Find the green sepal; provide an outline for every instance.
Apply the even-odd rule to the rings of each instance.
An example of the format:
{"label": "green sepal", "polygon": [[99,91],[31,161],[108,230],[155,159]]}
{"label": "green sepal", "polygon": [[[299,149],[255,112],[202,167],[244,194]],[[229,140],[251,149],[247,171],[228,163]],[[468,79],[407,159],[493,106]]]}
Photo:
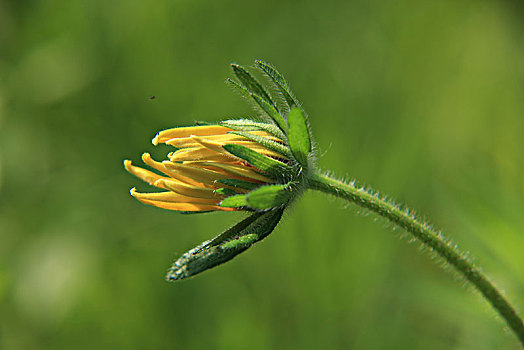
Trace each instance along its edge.
{"label": "green sepal", "polygon": [[284,205],[289,202],[293,195],[292,188],[292,183],[290,182],[283,185],[271,185],[263,186],[257,189],[252,191],[247,194],[245,199],[248,206],[254,209],[260,210],[264,210],[272,208],[280,207]]}
{"label": "green sepal", "polygon": [[216,123],[208,122],[209,121],[196,120],[195,123],[196,126],[203,126],[216,125]]}
{"label": "green sepal", "polygon": [[239,83],[233,80],[228,78],[225,82],[228,84],[238,92],[251,103],[253,107],[256,111],[260,113],[260,118],[269,123],[274,124],[274,121],[270,114],[267,113],[258,103],[253,97],[254,95],[251,93],[244,87]]}
{"label": "green sepal", "polygon": [[176,260],[166,275],[166,281],[174,281],[187,278],[226,262],[230,260],[270,234],[274,229],[282,217],[283,209],[279,209],[261,213],[255,213],[250,216],[215,238],[216,239],[206,241],[182,255],[179,259]]}
{"label": "green sepal", "polygon": [[235,190],[228,188],[218,188],[220,189],[215,190],[216,195],[217,194],[229,196],[233,196],[238,194]]}
{"label": "green sepal", "polygon": [[288,137],[289,146],[295,158],[303,167],[307,167],[308,163],[308,156],[311,151],[311,143],[308,125],[305,115],[299,107],[292,108],[288,115],[288,122],[289,126]]}
{"label": "green sepal", "polygon": [[237,91],[244,97],[248,99],[251,97],[249,91],[239,83],[236,81],[230,78],[227,78],[225,82]]}
{"label": "green sepal", "polygon": [[255,234],[247,234],[234,239],[234,240],[229,241],[225,242],[222,246],[222,248],[227,249],[233,249],[238,246],[252,245],[253,244],[258,240],[258,236]]}
{"label": "green sepal", "polygon": [[203,247],[204,249],[213,246],[217,246],[234,238],[239,236],[238,233],[244,230],[255,221],[262,216],[262,213],[254,213],[243,220],[237,224],[225,231],[214,238],[208,241],[208,244]]}
{"label": "green sepal", "polygon": [[275,106],[268,103],[263,99],[259,96],[253,93],[249,94],[253,99],[262,109],[279,127],[282,131],[286,132],[288,127],[287,123],[283,117],[278,111]]}
{"label": "green sepal", "polygon": [[257,122],[252,120],[246,119],[236,119],[232,120],[227,120],[219,122],[220,125],[224,126],[237,131],[265,131],[274,136],[280,139],[285,142],[287,141],[287,138],[280,128],[273,124],[267,123]]}
{"label": "green sepal", "polygon": [[215,210],[209,210],[207,211],[180,211],[177,213],[184,215],[199,214],[203,214],[208,213],[215,212]]}
{"label": "green sepal", "polygon": [[252,94],[260,96],[263,99],[270,105],[276,109],[276,106],[269,95],[263,87],[248,71],[238,64],[232,63],[231,66],[234,73],[244,87]]}
{"label": "green sepal", "polygon": [[296,169],[286,164],[261,154],[244,146],[235,144],[227,144],[223,146],[226,151],[248,162],[248,163],[264,172],[273,178],[282,178],[282,176],[292,176],[296,174]]}
{"label": "green sepal", "polygon": [[284,131],[287,130],[287,124],[274,105],[268,102],[263,98],[256,94],[250,91],[245,87],[233,80],[227,78],[226,82],[229,84],[235,89],[243,96],[247,99],[252,101],[256,109],[262,113],[262,118],[272,123],[276,123],[277,126]]}
{"label": "green sepal", "polygon": [[260,60],[255,60],[255,66],[261,70],[271,79],[278,90],[281,93],[290,109],[294,107],[299,105],[297,101],[291,92],[288,84],[284,77],[271,65],[265,62]]}
{"label": "green sepal", "polygon": [[256,183],[235,179],[220,179],[222,180],[217,180],[216,182],[229,186],[242,189],[248,190],[252,190],[257,188],[261,186],[261,184],[260,183]]}
{"label": "green sepal", "polygon": [[243,207],[247,205],[245,195],[234,195],[224,199],[220,202],[220,206],[222,207],[233,208]]}
{"label": "green sepal", "polygon": [[281,154],[289,158],[292,156],[290,149],[282,144],[262,136],[252,134],[248,132],[237,131],[229,132],[229,133],[238,135],[246,138],[252,141],[256,142],[273,151]]}

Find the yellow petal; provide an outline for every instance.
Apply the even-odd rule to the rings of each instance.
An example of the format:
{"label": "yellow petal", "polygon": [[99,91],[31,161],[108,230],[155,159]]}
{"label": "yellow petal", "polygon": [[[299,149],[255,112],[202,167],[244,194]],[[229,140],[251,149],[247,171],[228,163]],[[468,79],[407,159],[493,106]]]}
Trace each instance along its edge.
{"label": "yellow petal", "polygon": [[219,206],[215,205],[204,204],[196,203],[176,203],[142,199],[138,198],[138,200],[145,204],[151,205],[157,207],[170,210],[183,211],[217,211],[215,210],[231,211],[231,209],[235,210],[237,208],[223,208]]}
{"label": "yellow petal", "polygon": [[226,173],[222,171],[218,171],[197,167],[182,163],[175,163],[167,161],[163,161],[164,166],[172,172],[182,174],[204,184],[213,184],[217,180],[223,179],[230,178]]}
{"label": "yellow petal", "polygon": [[202,137],[197,137],[199,136],[192,135],[190,138],[201,145],[201,146],[218,153],[225,154],[229,154],[232,158],[233,156],[228,153],[222,146],[222,144],[216,142],[210,141]]}
{"label": "yellow petal", "polygon": [[196,198],[215,199],[218,201],[225,197],[222,195],[220,195],[214,192],[214,189],[193,186],[172,180],[160,179],[155,184],[155,186],[164,188],[182,195]]}
{"label": "yellow petal", "polygon": [[[190,138],[194,140],[200,144],[204,147],[208,148],[208,149],[228,156],[238,160],[239,159],[228,152],[224,149],[222,144],[215,142],[209,141],[204,137],[191,136]],[[252,141],[248,141],[243,145],[261,154],[268,156],[276,157],[277,158],[286,159],[286,157],[279,153],[272,151],[257,143]]]}
{"label": "yellow petal", "polygon": [[155,146],[159,143],[164,143],[170,139],[188,137],[191,135],[202,136],[214,135],[221,134],[225,134],[230,131],[233,131],[230,129],[222,126],[216,125],[205,126],[183,127],[169,129],[159,132],[152,141]]}
{"label": "yellow petal", "polygon": [[168,154],[169,159],[173,162],[202,160],[206,161],[229,162],[234,162],[238,160],[235,156],[224,153],[219,153],[206,147],[201,146],[199,147],[191,148],[179,150],[175,152]]}
{"label": "yellow petal", "polygon": [[[238,135],[231,133],[226,133],[228,134],[223,134],[204,136],[199,137],[204,140],[222,145],[230,143],[236,144],[255,143],[243,136]],[[189,137],[175,138],[165,141],[165,143],[174,147],[179,148],[184,148],[195,147],[200,145],[192,136],[198,136],[196,135],[190,135]],[[252,131],[251,134],[263,137],[276,142],[282,143],[281,140],[273,136],[268,133],[261,131]]]}
{"label": "yellow petal", "polygon": [[[204,136],[205,139],[212,142],[225,143],[233,142],[238,141],[249,141],[244,137],[233,134],[223,134],[221,135],[216,135]],[[201,145],[190,137],[186,137],[182,138],[174,138],[164,142],[169,145],[173,146],[177,148],[182,148],[195,147]]]}
{"label": "yellow petal", "polygon": [[145,153],[141,156],[144,163],[161,172],[162,172],[170,177],[186,183],[192,185],[200,185],[201,183],[192,178],[176,172],[174,172],[169,169],[162,163],[154,161],[151,157],[149,153]]}
{"label": "yellow petal", "polygon": [[241,177],[241,179],[254,180],[266,183],[274,181],[256,171],[253,167],[235,163],[209,162],[199,161],[186,163],[193,166],[200,167],[213,170],[217,168],[222,170],[226,172],[226,174],[231,174],[232,179],[236,176]]}
{"label": "yellow petal", "polygon": [[[164,177],[145,169],[139,167],[133,166],[131,161],[129,160],[125,160],[124,162],[124,166],[127,171],[132,174],[139,178],[150,185],[156,186],[155,183],[159,180],[163,179],[165,180],[169,180],[169,178]],[[163,187],[159,187],[165,189],[167,189]]]}
{"label": "yellow petal", "polygon": [[130,189],[130,194],[134,197],[140,200],[145,200],[162,202],[179,203],[194,203],[203,204],[216,205],[219,200],[215,199],[211,199],[197,198],[185,196],[179,194],[171,191],[164,192],[148,193],[143,193],[137,192],[135,188]]}

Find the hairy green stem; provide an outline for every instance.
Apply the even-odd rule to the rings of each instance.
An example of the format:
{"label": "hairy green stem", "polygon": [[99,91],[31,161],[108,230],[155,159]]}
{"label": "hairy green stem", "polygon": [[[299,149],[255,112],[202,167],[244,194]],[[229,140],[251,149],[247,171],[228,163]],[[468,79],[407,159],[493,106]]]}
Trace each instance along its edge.
{"label": "hairy green stem", "polygon": [[417,218],[411,210],[403,209],[398,205],[365,188],[359,187],[352,183],[346,183],[324,174],[316,173],[311,176],[309,184],[310,188],[340,197],[372,211],[387,219],[405,230],[444,259],[473,284],[505,320],[524,347],[524,324],[513,308],[505,298],[480,270],[477,266],[467,259],[465,254],[459,251],[456,246],[444,238],[441,233],[437,231],[427,223]]}

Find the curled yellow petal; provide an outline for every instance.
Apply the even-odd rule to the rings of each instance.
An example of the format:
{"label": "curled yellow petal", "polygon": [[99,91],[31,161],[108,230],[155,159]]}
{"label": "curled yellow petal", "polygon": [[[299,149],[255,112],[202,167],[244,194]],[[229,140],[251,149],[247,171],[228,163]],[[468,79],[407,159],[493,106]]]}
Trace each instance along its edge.
{"label": "curled yellow petal", "polygon": [[[204,136],[205,139],[212,142],[216,142],[222,144],[233,142],[248,141],[245,137],[233,134],[222,134],[220,135],[214,135]],[[179,138],[174,138],[164,142],[169,145],[173,146],[177,148],[181,148],[196,147],[201,145],[197,142],[190,136],[189,137]]]}
{"label": "curled yellow petal", "polygon": [[[217,205],[217,200],[203,199],[199,198],[187,197],[171,192],[149,193],[139,193],[133,188],[130,192],[133,197],[143,203],[165,209],[180,211],[213,211],[217,210],[230,211],[236,210],[236,208],[223,208]],[[186,198],[188,199],[188,201],[182,200]]]}
{"label": "curled yellow petal", "polygon": [[231,130],[229,128],[217,125],[184,127],[168,129],[160,132],[154,137],[152,141],[153,145],[156,145],[160,143],[164,143],[169,140],[176,138],[181,138],[188,137],[192,135],[200,136],[204,136],[221,134],[225,134]]}
{"label": "curled yellow petal", "polygon": [[[188,137],[183,137],[175,138],[165,141],[165,144],[167,144],[177,148],[184,148],[195,147],[201,144],[194,139],[195,136],[209,142],[216,143],[222,145],[230,143],[239,144],[253,144],[254,142],[242,136],[235,134],[231,133],[227,133],[228,134],[208,135],[201,136],[195,135],[191,135]],[[253,131],[248,133],[266,138],[272,141],[281,143],[283,141],[266,132],[260,131]]]}
{"label": "curled yellow petal", "polygon": [[222,144],[208,140],[205,138],[192,135],[190,138],[202,146],[210,150],[223,154],[228,154],[228,153],[222,146]]}
{"label": "curled yellow petal", "polygon": [[198,198],[185,196],[179,194],[171,191],[163,192],[149,193],[145,193],[137,192],[135,188],[130,189],[130,194],[137,199],[141,200],[156,201],[160,202],[181,203],[195,203],[202,204],[217,205],[217,199]]}
{"label": "curled yellow petal", "polygon": [[223,208],[219,206],[215,205],[204,204],[194,203],[177,203],[157,201],[153,200],[139,199],[142,203],[169,210],[182,211],[214,211],[219,210],[230,211],[236,208]]}
{"label": "curled yellow petal", "polygon": [[200,146],[200,147],[191,148],[178,150],[178,151],[168,154],[170,161],[174,162],[189,161],[202,160],[206,161],[229,162],[234,162],[238,159],[232,155],[229,155],[225,153],[219,153],[209,148]]}
{"label": "curled yellow petal", "polygon": [[[124,161],[124,166],[127,171],[132,174],[139,178],[145,182],[156,187],[155,182],[162,179],[167,180],[170,179],[157,174],[148,170],[138,167],[132,165],[132,163],[129,159]],[[164,188],[165,190],[164,186],[159,188]]]}
{"label": "curled yellow petal", "polygon": [[231,174],[232,179],[236,176],[241,177],[241,179],[254,180],[268,183],[273,181],[258,172],[252,167],[235,163],[209,162],[201,161],[187,162],[193,166],[200,167],[213,170],[217,168],[223,170],[227,174]]}
{"label": "curled yellow petal", "polygon": [[165,179],[159,179],[155,184],[155,186],[165,188],[169,190],[185,196],[197,198],[216,199],[217,201],[224,197],[216,193],[215,193],[214,189],[203,187],[198,187],[189,185],[179,182],[173,180]]}
{"label": "curled yellow petal", "polygon": [[200,182],[190,176],[184,176],[184,174],[177,172],[175,172],[166,167],[164,164],[153,160],[149,153],[143,153],[142,158],[143,162],[153,168],[165,174],[170,177],[186,183],[192,185],[200,185]]}
{"label": "curled yellow petal", "polygon": [[197,167],[182,163],[174,163],[169,161],[165,161],[161,163],[173,173],[181,174],[184,176],[190,177],[196,181],[206,184],[213,184],[217,180],[229,178],[228,174],[222,171],[219,171]]}
{"label": "curled yellow petal", "polygon": [[[240,159],[228,152],[221,146],[225,145],[220,143],[209,141],[205,137],[191,136],[190,138],[198,142],[201,146],[218,153],[223,154],[233,159]],[[261,154],[278,158],[286,158],[282,154],[272,151],[257,143],[252,141],[246,141],[243,145]]]}

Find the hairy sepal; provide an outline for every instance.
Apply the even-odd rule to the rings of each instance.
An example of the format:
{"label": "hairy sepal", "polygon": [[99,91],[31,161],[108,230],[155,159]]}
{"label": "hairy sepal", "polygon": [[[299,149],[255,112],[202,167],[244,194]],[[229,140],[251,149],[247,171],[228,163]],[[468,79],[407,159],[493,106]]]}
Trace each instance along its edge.
{"label": "hairy sepal", "polygon": [[246,198],[245,195],[233,195],[231,196],[226,198],[220,202],[220,206],[222,207],[231,208],[241,208],[247,206]]}
{"label": "hairy sepal", "polygon": [[288,135],[288,140],[291,151],[296,159],[304,168],[308,168],[308,157],[312,149],[308,123],[305,115],[299,107],[295,107],[290,110],[288,117],[289,128]]}
{"label": "hairy sepal", "polygon": [[251,102],[254,108],[261,113],[262,119],[274,124],[283,131],[287,131],[287,125],[284,119],[280,114],[278,110],[275,105],[267,101],[267,100],[243,86],[239,83],[231,79],[227,79],[226,82],[237,91],[244,97]]}
{"label": "hairy sepal", "polygon": [[293,195],[292,187],[292,183],[291,182],[281,185],[269,185],[263,186],[259,188],[248,193],[245,198],[247,205],[251,208],[258,210],[264,210],[274,208],[282,207],[286,205],[291,199]]}
{"label": "hairy sepal", "polygon": [[236,131],[265,131],[274,136],[280,139],[285,142],[288,140],[286,136],[279,127],[272,123],[266,123],[258,122],[248,119],[234,119],[232,120],[227,120],[219,122],[220,125],[227,127]]}
{"label": "hairy sepal", "polygon": [[166,280],[171,281],[181,280],[190,277],[226,262],[232,259],[239,254],[245,251],[255,243],[267,237],[274,229],[282,217],[283,209],[277,209],[260,213],[255,213],[250,216],[215,238],[211,240],[206,241],[182,255],[179,259],[176,260],[166,276]]}
{"label": "hairy sepal", "polygon": [[232,187],[245,190],[253,190],[257,188],[261,185],[260,183],[256,183],[235,179],[220,179],[222,180],[217,180],[216,182]]}
{"label": "hairy sepal", "polygon": [[270,96],[261,84],[244,68],[236,63],[232,63],[231,66],[235,75],[239,80],[242,85],[251,93],[257,95],[267,102],[271,106],[276,109],[276,106],[272,100]]}
{"label": "hairy sepal", "polygon": [[261,60],[256,60],[254,65],[266,74],[272,81],[277,89],[282,95],[288,106],[290,110],[294,107],[299,105],[298,102],[292,93],[287,82],[281,73],[279,73],[277,69],[271,65]]}
{"label": "hairy sepal", "polygon": [[229,132],[246,138],[252,141],[256,142],[269,149],[277,153],[279,153],[289,158],[293,156],[291,152],[290,149],[282,144],[272,140],[266,137],[261,136],[252,134],[248,132],[237,131]]}
{"label": "hairy sepal", "polygon": [[292,178],[296,176],[297,169],[284,163],[256,152],[244,146],[235,144],[227,144],[223,146],[226,151],[243,160],[244,160],[254,167],[265,173],[273,179]]}

